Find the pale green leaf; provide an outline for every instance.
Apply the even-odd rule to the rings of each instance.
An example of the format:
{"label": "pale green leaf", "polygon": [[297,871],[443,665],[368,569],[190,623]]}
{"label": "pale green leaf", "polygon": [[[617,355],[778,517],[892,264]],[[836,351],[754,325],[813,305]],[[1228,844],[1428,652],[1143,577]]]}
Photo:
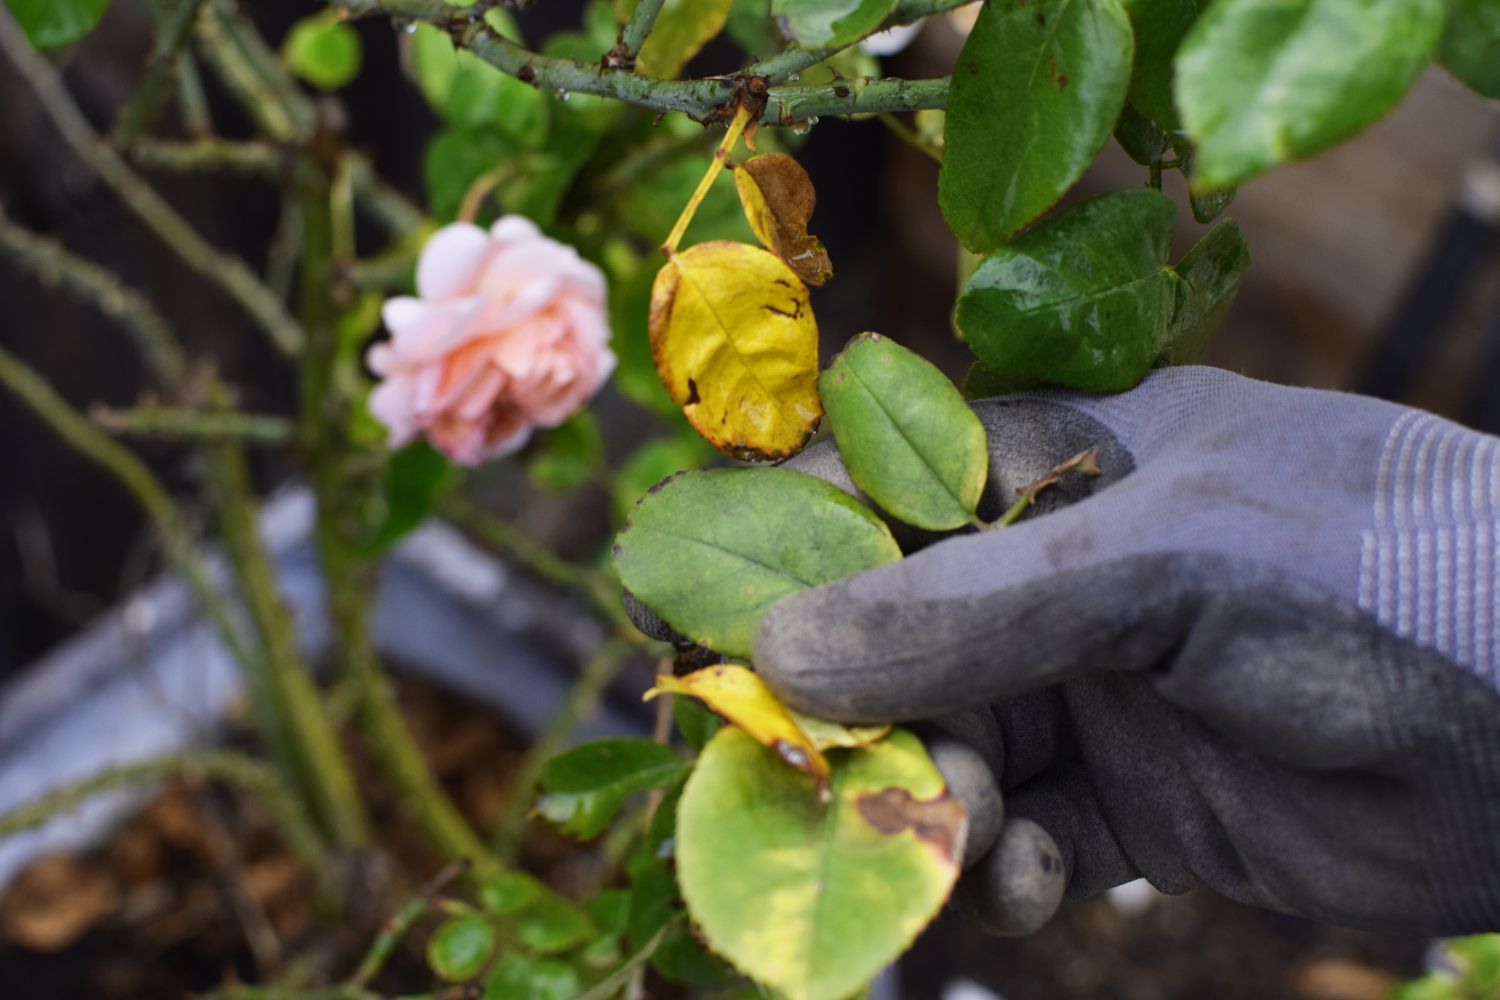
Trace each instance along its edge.
{"label": "pale green leaf", "polygon": [[680,778],[688,768],[688,763],[670,749],[648,740],[632,739],[606,739],[583,744],[549,760],[538,779],[542,794],[537,803],[537,812],[569,834],[584,839],[596,836],[604,830],[624,800],[633,794],[665,787]]}
{"label": "pale green leaf", "polygon": [[771,9],[789,39],[806,49],[837,48],[852,44],[875,30],[891,12],[897,0],[772,0]]}

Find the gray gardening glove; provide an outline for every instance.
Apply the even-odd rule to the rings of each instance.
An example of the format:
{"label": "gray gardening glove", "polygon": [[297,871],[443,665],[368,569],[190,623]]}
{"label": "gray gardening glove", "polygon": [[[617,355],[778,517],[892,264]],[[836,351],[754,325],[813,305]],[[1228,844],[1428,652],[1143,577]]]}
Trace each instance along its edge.
{"label": "gray gardening glove", "polygon": [[[1345,925],[1438,935],[1500,929],[1500,441],[1414,410],[1346,394],[1278,387],[1201,367],[1156,371],[1136,390],[1114,397],[1042,392],[975,404],[991,440],[994,515],[1025,484],[1086,446],[1099,446],[1103,476],[1071,478],[1044,494],[1036,515],[1009,528],[939,540],[897,564],[783,599],[763,619],[754,663],[794,708],[844,721],[931,720],[972,744],[1000,780],[1007,818],[999,844],[966,878],[964,894],[986,924],[1001,931],[1027,931],[1044,919],[1055,838],[1070,896],[1088,895],[1142,875],[1167,893],[1204,885],[1238,901]],[[796,464],[852,488],[828,445]]]}

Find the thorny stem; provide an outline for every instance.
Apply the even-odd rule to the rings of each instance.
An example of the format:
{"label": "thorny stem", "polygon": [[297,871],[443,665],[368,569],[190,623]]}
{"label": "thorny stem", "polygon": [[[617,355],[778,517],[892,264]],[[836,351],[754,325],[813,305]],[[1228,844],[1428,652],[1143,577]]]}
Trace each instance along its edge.
{"label": "thorny stem", "polygon": [[[611,98],[663,112],[679,111],[699,121],[721,120],[735,95],[734,79],[660,80],[626,70],[541,55],[502,37],[487,24],[439,0],[328,0],[351,15],[378,14],[427,22],[448,30],[457,45],[467,49],[505,73],[543,90],[584,93]],[[819,117],[939,108],[946,106],[949,79],[909,80],[886,78],[855,88],[839,82],[821,85],[783,85],[769,88],[762,124],[791,124]]]}
{"label": "thorny stem", "polygon": [[302,330],[241,259],[218,251],[122,160],[118,154],[97,136],[49,63],[32,50],[9,11],[0,8],[0,48],[36,94],[42,106],[68,144],[147,226],[175,252],[185,265],[229,294],[260,326],[278,348],[288,354],[296,354],[303,340]]}
{"label": "thorny stem", "polygon": [[742,104],[737,111],[723,139],[715,151],[711,162],[662,246],[663,254],[672,257],[697,210],[717,177],[727,164],[732,151],[750,120],[752,111],[748,104]]}
{"label": "thorny stem", "polygon": [[0,347],[0,383],[10,390],[40,419],[78,453],[102,468],[127,490],[162,539],[167,556],[211,618],[234,659],[243,666],[253,663],[226,607],[196,549],[186,519],[155,476],[136,455],[111,438],[59,396],[41,376],[6,350]]}
{"label": "thorny stem", "polygon": [[98,425],[114,433],[182,439],[213,440],[231,439],[253,444],[270,445],[286,443],[292,437],[292,425],[286,418],[274,415],[252,414],[232,410],[212,411],[145,405],[123,409],[97,405],[90,408],[89,415]]}
{"label": "thorny stem", "polygon": [[172,389],[180,382],[187,367],[183,353],[172,331],[148,299],[107,270],[69,251],[55,241],[32,232],[12,221],[0,209],[0,250],[45,285],[55,285],[93,304],[106,316],[119,322],[131,337],[156,382],[165,389]]}
{"label": "thorny stem", "polygon": [[215,137],[206,137],[185,142],[145,138],[137,141],[129,150],[130,157],[140,168],[175,172],[218,171],[247,177],[272,178],[286,166],[286,157],[280,149],[268,142],[227,140]]}
{"label": "thorny stem", "polygon": [[219,504],[221,533],[246,606],[261,643],[259,667],[250,676],[260,708],[260,724],[289,769],[301,781],[305,795],[325,827],[343,847],[360,848],[370,840],[369,823],[353,777],[327,717],[310,669],[300,655],[293,619],[276,586],[275,574],[259,541],[254,498],[243,451],[238,443],[224,440],[210,451],[215,483],[223,493]]}
{"label": "thorny stem", "polygon": [[631,16],[621,32],[617,52],[625,64],[632,65],[654,25],[657,17],[664,4],[664,0],[637,0]]}
{"label": "thorny stem", "polygon": [[410,899],[386,922],[352,975],[344,985],[357,989],[363,988],[376,976],[389,958],[395,947],[421,916],[433,906],[436,899],[450,884],[465,873],[467,866],[460,861],[449,864],[428,882],[417,895]]}
{"label": "thorny stem", "polygon": [[518,768],[503,813],[491,838],[497,852],[508,864],[513,861],[520,848],[522,827],[532,804],[537,781],[546,762],[564,748],[579,722],[593,711],[603,693],[618,674],[631,647],[619,638],[604,641],[587,659],[564,700],[533,742]]}
{"label": "thorny stem", "polygon": [[116,767],[51,791],[35,801],[23,805],[0,817],[0,838],[37,827],[102,792],[158,782],[173,777],[197,781],[217,779],[240,789],[258,804],[279,831],[293,856],[320,880],[328,875],[328,860],[321,838],[295,796],[289,793],[275,769],[251,756],[224,750],[200,750]]}
{"label": "thorny stem", "polygon": [[241,106],[263,131],[276,142],[293,143],[306,141],[316,129],[316,112],[312,104],[285,72],[277,58],[230,0],[212,0],[200,21],[198,32],[199,48]]}
{"label": "thorny stem", "polygon": [[119,115],[112,137],[120,145],[129,146],[154,122],[172,95],[175,71],[178,67],[181,52],[191,34],[205,0],[177,0],[168,13],[158,15],[158,31],[145,73],[131,100]]}

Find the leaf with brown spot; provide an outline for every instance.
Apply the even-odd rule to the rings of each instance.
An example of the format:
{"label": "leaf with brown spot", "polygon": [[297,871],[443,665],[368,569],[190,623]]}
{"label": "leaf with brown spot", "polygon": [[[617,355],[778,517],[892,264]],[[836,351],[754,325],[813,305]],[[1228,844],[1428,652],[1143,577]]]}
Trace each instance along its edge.
{"label": "leaf with brown spot", "polygon": [[822,242],[808,232],[807,225],[815,206],[815,190],[806,172],[796,160],[785,154],[772,153],[753,157],[734,168],[735,181],[747,220],[757,237],[766,248],[779,256],[809,285],[821,286],[833,276],[831,262]]}
{"label": "leaf with brown spot", "polygon": [[891,786],[874,793],[861,794],[856,800],[856,807],[861,817],[883,834],[894,835],[909,829],[922,841],[931,844],[945,861],[956,862],[966,828],[967,816],[960,802],[946,791],[935,797],[923,800],[916,799],[906,788]]}
{"label": "leaf with brown spot", "polygon": [[657,274],[652,293],[650,331],[654,361],[668,392],[700,434],[722,452],[743,461],[766,461],[791,457],[807,443],[823,414],[818,392],[818,334],[805,284],[782,260],[761,248],[729,241],[709,241],[672,254]]}

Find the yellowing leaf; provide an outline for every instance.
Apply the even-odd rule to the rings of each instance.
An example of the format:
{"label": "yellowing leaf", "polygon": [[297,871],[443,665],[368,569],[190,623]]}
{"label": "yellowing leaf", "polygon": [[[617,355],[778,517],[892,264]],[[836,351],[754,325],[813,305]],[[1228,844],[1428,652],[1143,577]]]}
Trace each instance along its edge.
{"label": "yellowing leaf", "polygon": [[788,714],[818,750],[864,748],[877,743],[889,735],[893,728],[890,724],[850,726],[806,715],[788,707]]}
{"label": "yellowing leaf", "polygon": [[645,694],[647,700],[666,692],[686,695],[697,699],[765,746],[775,751],[786,763],[812,776],[819,789],[825,788],[829,774],[829,766],[819,749],[803,731],[787,709],[754,672],[742,666],[722,665],[707,668],[679,677],[664,674],[657,677],[657,685]]}
{"label": "yellowing leaf", "polygon": [[734,177],[747,220],[757,237],[766,248],[781,257],[808,285],[820,286],[833,276],[831,262],[821,241],[807,232],[807,224],[815,206],[815,190],[805,170],[789,155],[772,153],[754,157],[734,168]]}
{"label": "yellowing leaf", "polygon": [[652,291],[650,334],[655,363],[667,390],[695,428],[720,451],[745,461],[782,459],[795,454],[807,443],[823,412],[818,393],[818,336],[806,286],[783,261],[763,249],[727,241],[710,241],[673,254],[658,273]]}

